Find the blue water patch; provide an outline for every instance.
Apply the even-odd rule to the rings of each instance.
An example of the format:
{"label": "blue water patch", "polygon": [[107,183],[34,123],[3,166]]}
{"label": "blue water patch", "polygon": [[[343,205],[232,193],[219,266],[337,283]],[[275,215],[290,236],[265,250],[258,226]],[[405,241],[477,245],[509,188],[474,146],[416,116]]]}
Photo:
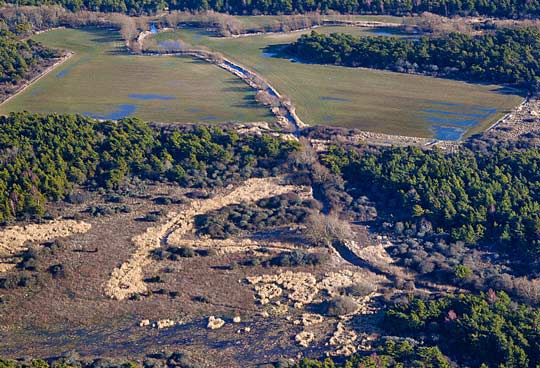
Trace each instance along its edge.
{"label": "blue water patch", "polygon": [[157,33],[158,31],[154,23],[151,23],[150,26],[150,32],[153,33]]}
{"label": "blue water patch", "polygon": [[276,92],[276,91],[269,87],[267,87],[266,90],[270,95],[274,97],[278,97],[277,93]]}
{"label": "blue water patch", "polygon": [[117,109],[110,112],[104,114],[89,112],[85,112],[82,114],[91,118],[105,120],[118,120],[131,115],[137,110],[137,106],[132,104],[125,104],[121,105],[118,105]]}
{"label": "blue water patch", "polygon": [[200,120],[205,121],[213,121],[217,120],[217,117],[213,116],[204,116],[203,118],[202,116]]}
{"label": "blue water patch", "polygon": [[194,108],[190,108],[185,110],[188,112],[193,113],[199,113],[203,110],[195,108]]}
{"label": "blue water patch", "polygon": [[171,50],[181,50],[183,47],[183,43],[179,41],[163,41],[158,43],[158,46],[161,47]]}
{"label": "blue water patch", "polygon": [[446,115],[460,116],[467,117],[472,117],[485,118],[489,117],[490,114],[496,112],[496,109],[489,109],[490,112],[486,114],[484,113],[466,113],[449,111],[433,109],[422,110],[422,112],[437,114]]}
{"label": "blue water patch", "polygon": [[224,64],[233,69],[237,71],[245,76],[249,76],[249,73],[244,69],[238,66],[227,61],[224,61]]}
{"label": "blue water patch", "polygon": [[367,33],[378,36],[393,36],[397,33],[394,33],[375,28]]}
{"label": "blue water patch", "polygon": [[34,88],[30,94],[30,96],[35,97],[33,96],[37,96],[43,93],[43,87],[37,87],[35,88]]}
{"label": "blue water patch", "polygon": [[58,73],[57,73],[55,77],[59,79],[70,73],[75,67],[83,63],[90,61],[90,58],[84,58],[72,64],[64,69]]}
{"label": "blue water patch", "polygon": [[430,116],[423,119],[428,122],[441,124],[450,125],[455,125],[459,126],[472,127],[477,125],[480,121],[475,119],[468,120],[448,119]]}
{"label": "blue water patch", "polygon": [[268,58],[272,58],[276,56],[276,54],[271,52],[266,52],[262,51],[261,54],[263,57]]}
{"label": "blue water patch", "polygon": [[428,101],[430,104],[446,106],[464,106],[456,103],[452,103],[440,101]]}
{"label": "blue water patch", "polygon": [[434,138],[441,140],[445,140],[456,141],[462,138],[466,130],[462,128],[456,127],[446,126],[434,125],[431,127],[434,132]]}
{"label": "blue water patch", "polygon": [[321,95],[320,100],[326,101],[330,101],[347,102],[353,102],[350,99],[334,97],[324,96],[322,96]]}
{"label": "blue water patch", "polygon": [[172,96],[161,95],[157,94],[129,94],[128,97],[132,99],[145,100],[161,100],[165,101],[172,100],[176,100],[176,98]]}
{"label": "blue water patch", "polygon": [[431,128],[434,132],[437,139],[453,140],[457,140],[461,139],[467,130],[466,128],[471,128],[476,126],[496,113],[498,109],[490,107],[445,102],[441,101],[429,101],[428,105],[440,106],[437,108],[428,108],[421,111],[424,121],[431,124]]}

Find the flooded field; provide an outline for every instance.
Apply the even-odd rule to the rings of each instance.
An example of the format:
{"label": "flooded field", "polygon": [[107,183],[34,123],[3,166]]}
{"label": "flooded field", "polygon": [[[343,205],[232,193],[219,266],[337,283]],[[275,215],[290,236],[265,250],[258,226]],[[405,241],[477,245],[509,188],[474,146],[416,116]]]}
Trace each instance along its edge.
{"label": "flooded field", "polygon": [[[459,81],[361,68],[353,68],[325,65],[306,64],[278,56],[279,50],[309,31],[260,35],[236,38],[226,38],[213,36],[203,29],[183,29],[178,31],[158,33],[152,41],[157,45],[183,45],[204,46],[222,53],[228,58],[266,78],[278,92],[291,98],[299,116],[305,123],[341,126],[381,133],[456,140],[481,131],[492,124],[522,101],[522,97],[505,90],[501,86],[472,84]],[[357,36],[375,36],[388,35],[415,38],[416,34],[399,32],[392,28],[375,29],[352,27],[320,27],[315,30],[320,33],[344,32]]]}
{"label": "flooded field", "polygon": [[273,120],[272,116],[268,110],[259,106],[254,98],[254,91],[233,75],[215,66],[189,58],[137,56],[126,54],[121,40],[115,31],[90,29],[80,30],[53,30],[34,37],[47,46],[69,50],[75,53],[71,58],[15,98],[0,107],[0,114],[16,111],[71,113],[81,113],[98,119],[118,119],[128,116],[134,116],[147,120],[171,122],[226,121],[247,122]]}

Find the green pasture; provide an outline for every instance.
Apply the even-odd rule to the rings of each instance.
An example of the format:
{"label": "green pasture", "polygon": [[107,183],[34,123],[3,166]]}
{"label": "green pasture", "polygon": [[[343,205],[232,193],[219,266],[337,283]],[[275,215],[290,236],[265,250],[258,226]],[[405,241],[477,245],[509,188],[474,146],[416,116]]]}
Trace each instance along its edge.
{"label": "green pasture", "polygon": [[[272,119],[270,112],[257,104],[254,98],[254,92],[243,82],[226,71],[207,63],[190,58],[167,56],[157,57],[128,55],[121,40],[115,31],[108,30],[84,29],[78,30],[66,29],[47,32],[33,37],[47,46],[75,51],[74,56],[20,94],[0,107],[0,114],[24,110],[35,112],[80,113],[97,116],[107,116],[112,113],[130,107],[134,109],[133,115],[148,120],[167,122],[231,121],[263,121]],[[151,95],[152,99],[129,98],[133,95]]]}
{"label": "green pasture", "polygon": [[[466,135],[483,130],[523,100],[516,94],[509,93],[499,86],[470,84],[458,81],[360,68],[352,68],[324,65],[305,64],[278,57],[271,57],[272,52],[279,51],[280,47],[293,41],[306,31],[232,38],[215,37],[207,31],[195,29],[186,29],[156,34],[154,45],[164,41],[182,40],[192,45],[208,47],[221,53],[242,65],[257,72],[266,79],[281,93],[289,96],[297,107],[298,116],[307,124],[320,124],[359,128],[376,132],[428,137],[433,136],[432,123],[426,120],[434,117],[424,111],[440,110],[441,114],[435,114],[435,118],[444,119],[446,110],[467,113],[477,108],[486,109],[496,109],[496,111],[483,119],[475,126],[467,130]],[[317,33],[345,32],[360,36],[373,36],[373,30],[354,27],[319,27]]]}

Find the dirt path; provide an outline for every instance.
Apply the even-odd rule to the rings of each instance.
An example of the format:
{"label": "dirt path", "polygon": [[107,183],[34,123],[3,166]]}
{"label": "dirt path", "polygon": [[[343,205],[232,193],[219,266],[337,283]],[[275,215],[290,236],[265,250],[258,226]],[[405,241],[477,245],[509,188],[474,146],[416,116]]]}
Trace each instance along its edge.
{"label": "dirt path", "polygon": [[6,271],[14,267],[17,260],[17,255],[28,248],[25,244],[27,242],[41,242],[48,241],[78,233],[84,233],[90,230],[91,226],[89,223],[79,222],[72,220],[57,220],[49,223],[41,224],[33,224],[22,226],[14,226],[6,228],[0,232],[0,272]]}
{"label": "dirt path", "polygon": [[280,185],[281,178],[254,178],[248,180],[230,192],[210,199],[192,201],[187,208],[180,213],[170,213],[166,222],[160,225],[148,228],[145,232],[134,237],[132,241],[136,248],[130,259],[118,268],[114,269],[105,289],[106,295],[114,299],[123,300],[134,294],[145,292],[147,288],[144,282],[144,268],[152,262],[150,251],[160,247],[163,242],[179,243],[186,234],[193,230],[195,216],[233,204],[245,201],[250,202],[290,192],[305,192],[307,188],[290,185]]}
{"label": "dirt path", "polygon": [[64,56],[59,60],[52,65],[47,68],[41,73],[25,83],[22,84],[14,93],[9,96],[4,100],[0,102],[0,106],[1,106],[17,96],[23,92],[32,85],[47,75],[55,69],[66,61],[70,59],[74,54],[73,52],[70,52]]}

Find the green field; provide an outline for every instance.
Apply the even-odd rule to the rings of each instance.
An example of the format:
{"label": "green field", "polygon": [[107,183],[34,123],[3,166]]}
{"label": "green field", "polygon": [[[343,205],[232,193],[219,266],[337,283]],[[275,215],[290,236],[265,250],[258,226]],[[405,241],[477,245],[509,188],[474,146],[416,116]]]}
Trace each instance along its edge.
{"label": "green field", "polygon": [[[295,32],[284,34],[271,34],[237,38],[226,38],[214,37],[204,30],[186,29],[156,35],[156,42],[181,39],[192,45],[203,45],[220,52],[244,66],[257,72],[264,77],[281,93],[288,95],[296,105],[298,114],[303,121],[309,124],[323,124],[358,128],[377,132],[429,137],[434,135],[433,121],[445,121],[448,117],[463,114],[475,114],[479,111],[490,111],[473,126],[460,128],[469,134],[481,131],[491,124],[523,100],[518,95],[501,93],[501,86],[468,84],[463,82],[360,68],[351,68],[335,66],[304,64],[264,54],[268,46],[275,47],[292,42],[304,32]],[[346,32],[359,36],[372,34],[369,30],[352,27],[320,27],[317,32]]]}
{"label": "green field", "polygon": [[169,122],[226,121],[266,121],[274,119],[268,110],[260,107],[254,99],[254,92],[243,82],[226,71],[207,63],[190,58],[137,56],[125,54],[122,42],[115,32],[106,30],[52,30],[34,37],[48,46],[75,51],[75,56],[35,83],[19,95],[0,107],[0,114],[24,110],[36,112],[83,113],[96,117],[113,118],[128,113],[146,120]]}

